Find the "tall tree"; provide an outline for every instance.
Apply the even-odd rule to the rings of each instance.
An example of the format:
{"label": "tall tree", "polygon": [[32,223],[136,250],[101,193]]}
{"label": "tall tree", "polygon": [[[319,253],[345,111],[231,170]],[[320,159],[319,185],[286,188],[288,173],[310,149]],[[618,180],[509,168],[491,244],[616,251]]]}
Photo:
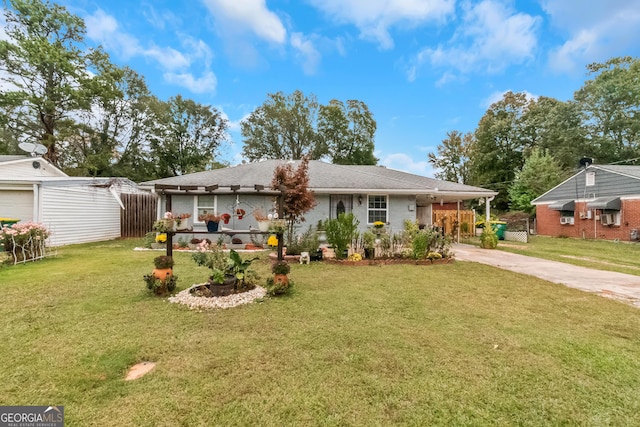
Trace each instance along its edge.
{"label": "tall tree", "polygon": [[568,176],[568,174],[554,157],[542,150],[535,148],[525,162],[521,170],[517,172],[514,181],[509,187],[508,191],[511,210],[522,211],[529,213],[534,213],[535,209],[530,202],[555,186]]}
{"label": "tall tree", "polygon": [[463,135],[460,131],[455,130],[447,133],[447,138],[443,139],[441,144],[437,146],[437,154],[432,152],[428,153],[428,161],[438,170],[434,175],[436,178],[459,183],[468,184],[470,171],[470,154],[474,148],[475,144],[475,138],[473,133],[469,132]]}
{"label": "tall tree", "polygon": [[5,4],[4,13],[7,25],[5,30],[9,39],[0,41],[0,73],[5,88],[0,94],[0,112],[9,116],[8,127],[17,141],[41,142],[49,149],[45,157],[57,165],[59,157],[57,135],[61,124],[76,111],[89,109],[92,75],[89,71],[96,61],[105,57],[100,50],[88,49],[83,44],[86,31],[83,20],[67,11],[64,7],[39,0],[8,0]]}
{"label": "tall tree", "polygon": [[154,157],[157,162],[158,175],[162,177],[176,176],[213,168],[215,164],[215,157],[220,147],[227,139],[228,122],[216,108],[197,103],[178,95],[165,102],[157,102],[156,107],[156,113],[159,121],[154,134],[150,139],[150,146]]}
{"label": "tall tree", "polygon": [[491,105],[481,120],[475,133],[477,143],[473,155],[473,184],[491,188],[499,192],[495,199],[496,209],[501,210],[507,210],[509,205],[507,189],[524,163],[525,155],[525,150],[530,149],[534,143],[524,127],[522,118],[530,102],[525,93],[518,93],[508,92],[504,94],[503,99]]}
{"label": "tall tree", "polygon": [[[587,141],[585,129],[582,124],[583,120],[583,115],[579,108],[578,104],[572,101],[564,102],[551,98],[542,96],[530,103],[524,114],[523,119],[524,126],[531,142],[531,147],[539,148],[555,158],[563,168],[568,170],[573,169],[579,164],[579,159],[585,156],[593,156],[593,149]],[[524,152],[527,157],[529,152]]]}
{"label": "tall tree", "polygon": [[348,100],[346,104],[341,101],[333,99],[328,105],[320,106],[318,125],[318,133],[321,140],[324,144],[329,157],[334,164],[376,165],[378,160],[374,155],[374,141],[377,124],[367,106],[364,102],[356,100]]}
{"label": "tall tree", "polygon": [[314,95],[306,97],[301,91],[297,90],[289,95],[279,92],[268,95],[267,101],[250,114],[250,116],[241,122],[241,132],[244,139],[243,155],[251,161],[266,159],[300,159],[304,156],[308,156],[313,159],[319,159],[325,152],[316,132],[316,126],[318,110],[318,103]]}
{"label": "tall tree", "polygon": [[154,168],[149,153],[148,141],[157,118],[151,107],[156,100],[152,97],[142,77],[129,68],[119,68],[105,61],[95,82],[101,86],[93,99],[92,108],[79,114],[76,118],[76,126],[69,126],[69,134],[61,133],[59,139],[64,149],[60,159],[61,166],[69,173],[81,175],[104,176],[126,176],[137,181],[141,181],[155,178]]}
{"label": "tall tree", "polygon": [[589,74],[596,77],[584,83],[582,88],[575,93],[574,98],[586,116],[584,124],[588,131],[588,136],[599,151],[594,155],[599,163],[606,163],[640,157],[640,58],[618,57],[611,59],[604,63],[594,63],[587,66]]}

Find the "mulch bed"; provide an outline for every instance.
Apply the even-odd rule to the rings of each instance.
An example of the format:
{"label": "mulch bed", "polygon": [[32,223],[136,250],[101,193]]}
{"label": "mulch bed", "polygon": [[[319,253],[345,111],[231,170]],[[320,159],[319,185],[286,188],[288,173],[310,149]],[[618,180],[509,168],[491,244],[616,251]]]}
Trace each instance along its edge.
{"label": "mulch bed", "polygon": [[334,258],[324,258],[323,261],[327,263],[352,266],[387,265],[405,264],[406,265],[424,265],[447,264],[453,263],[456,259],[452,258],[440,259],[431,261],[427,259],[421,260],[398,258],[383,258],[371,260],[365,259],[360,261],[338,260]]}

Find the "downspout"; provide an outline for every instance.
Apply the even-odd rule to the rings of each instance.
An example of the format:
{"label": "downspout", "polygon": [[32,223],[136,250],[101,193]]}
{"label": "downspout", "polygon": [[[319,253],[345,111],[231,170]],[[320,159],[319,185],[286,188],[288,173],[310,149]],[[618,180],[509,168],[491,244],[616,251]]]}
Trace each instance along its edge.
{"label": "downspout", "polygon": [[495,196],[493,196],[485,198],[486,209],[485,222],[486,222],[490,221],[490,202],[494,200]]}
{"label": "downspout", "polygon": [[40,184],[33,183],[33,210],[32,214],[33,222],[37,223],[41,222],[41,214],[40,191]]}

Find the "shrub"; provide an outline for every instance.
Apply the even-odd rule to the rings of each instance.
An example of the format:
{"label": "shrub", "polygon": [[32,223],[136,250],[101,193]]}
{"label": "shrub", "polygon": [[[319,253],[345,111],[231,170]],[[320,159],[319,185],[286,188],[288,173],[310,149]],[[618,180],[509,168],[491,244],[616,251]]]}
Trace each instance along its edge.
{"label": "shrub", "polygon": [[28,221],[26,222],[19,222],[14,224],[9,227],[5,225],[0,231],[0,243],[4,245],[4,250],[9,253],[10,260],[13,262],[22,262],[36,260],[44,257],[46,250],[46,240],[50,234],[47,228],[42,224]]}
{"label": "shrub", "polygon": [[417,259],[423,259],[427,254],[428,249],[429,245],[430,236],[425,232],[418,232],[413,238],[411,244],[412,250],[411,254],[412,258]]}
{"label": "shrub", "polygon": [[291,279],[286,283],[280,283],[282,282],[276,283],[272,277],[267,278],[265,288],[267,292],[267,295],[273,297],[277,296],[281,296],[290,294],[293,290],[294,283]]}
{"label": "shrub", "polygon": [[326,222],[326,232],[328,241],[333,247],[337,259],[342,259],[344,252],[348,249],[348,245],[352,242],[358,228],[359,222],[352,213],[342,213],[335,219],[331,219]]}
{"label": "shrub", "polygon": [[155,293],[159,293],[159,291],[162,287],[166,287],[167,292],[173,292],[176,288],[178,277],[174,275],[172,276],[168,276],[164,279],[160,279],[156,278],[153,274],[143,276],[147,288]]}
{"label": "shrub", "polygon": [[298,255],[302,252],[307,252],[312,253],[316,252],[319,246],[319,242],[318,235],[310,225],[307,230],[299,236],[291,240],[293,241],[287,245],[287,255]]}
{"label": "shrub", "polygon": [[171,256],[163,255],[164,256],[159,256],[154,258],[154,263],[155,267],[159,269],[172,268],[174,265],[174,261],[172,257]]}
{"label": "shrub", "polygon": [[481,247],[487,249],[495,249],[498,244],[498,237],[493,228],[489,223],[485,223],[482,234],[481,233],[480,239],[481,243]]}
{"label": "shrub", "polygon": [[272,273],[278,275],[280,275],[285,274],[283,275],[289,274],[290,270],[290,265],[285,261],[279,261],[272,266]]}

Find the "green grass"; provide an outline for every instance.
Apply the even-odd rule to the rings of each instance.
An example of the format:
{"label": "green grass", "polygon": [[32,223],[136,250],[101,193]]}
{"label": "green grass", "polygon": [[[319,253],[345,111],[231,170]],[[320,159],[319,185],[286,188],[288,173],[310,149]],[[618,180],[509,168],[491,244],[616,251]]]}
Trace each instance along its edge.
{"label": "green grass", "polygon": [[530,241],[526,243],[499,241],[498,249],[510,252],[573,264],[602,270],[613,271],[636,275],[640,275],[640,243],[618,242],[611,241],[564,238],[558,238],[543,236],[530,236]]}
{"label": "green grass", "polygon": [[[0,269],[0,361],[0,405],[64,405],[67,425],[169,426],[396,425],[637,425],[640,421],[640,320],[638,309],[605,298],[483,265],[459,262],[450,265],[358,267],[319,264],[292,266],[291,278],[297,283],[294,295],[221,311],[196,312],[149,295],[141,277],[152,269],[153,252],[134,252],[135,240],[62,247],[57,258]],[[180,288],[205,280],[208,271],[194,264],[187,254],[175,253]],[[145,360],[157,362],[156,370],[137,381],[122,381],[130,365]],[[259,262],[255,267],[266,277],[268,265]]]}

